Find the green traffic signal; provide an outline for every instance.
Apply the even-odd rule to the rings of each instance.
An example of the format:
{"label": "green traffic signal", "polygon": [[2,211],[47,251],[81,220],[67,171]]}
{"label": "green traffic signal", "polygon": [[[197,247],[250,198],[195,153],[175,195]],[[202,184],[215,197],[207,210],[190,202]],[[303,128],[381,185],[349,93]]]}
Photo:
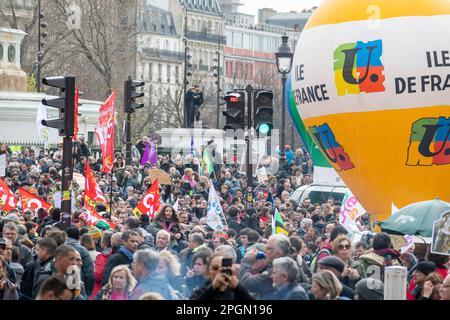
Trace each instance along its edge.
{"label": "green traffic signal", "polygon": [[270,130],[270,126],[268,124],[264,123],[260,125],[258,129],[259,133],[263,134],[267,134]]}

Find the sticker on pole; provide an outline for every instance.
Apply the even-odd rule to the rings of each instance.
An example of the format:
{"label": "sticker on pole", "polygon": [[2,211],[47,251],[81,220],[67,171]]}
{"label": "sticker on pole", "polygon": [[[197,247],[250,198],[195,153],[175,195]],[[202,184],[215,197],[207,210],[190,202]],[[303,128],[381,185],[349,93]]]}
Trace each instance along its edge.
{"label": "sticker on pole", "polygon": [[63,191],[63,201],[70,201],[71,197],[70,192],[68,191]]}

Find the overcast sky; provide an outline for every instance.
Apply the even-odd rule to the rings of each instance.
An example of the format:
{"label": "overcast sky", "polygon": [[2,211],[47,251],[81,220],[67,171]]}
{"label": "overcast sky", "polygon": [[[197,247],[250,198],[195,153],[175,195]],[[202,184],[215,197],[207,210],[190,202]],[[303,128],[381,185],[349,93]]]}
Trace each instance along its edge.
{"label": "overcast sky", "polygon": [[240,7],[240,11],[244,13],[255,15],[257,19],[258,9],[266,7],[267,8],[272,8],[279,12],[287,12],[295,10],[299,12],[303,9],[308,9],[314,6],[318,6],[324,0],[244,0],[245,4],[244,6]]}

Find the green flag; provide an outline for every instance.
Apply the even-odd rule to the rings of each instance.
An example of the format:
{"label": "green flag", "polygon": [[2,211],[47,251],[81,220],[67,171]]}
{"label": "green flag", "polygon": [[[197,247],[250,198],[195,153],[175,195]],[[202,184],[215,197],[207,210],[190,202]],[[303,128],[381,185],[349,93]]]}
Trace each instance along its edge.
{"label": "green flag", "polygon": [[283,219],[281,216],[281,215],[277,209],[275,207],[275,211],[274,216],[272,219],[272,234],[284,234],[288,237],[288,233],[286,229],[285,228]]}
{"label": "green flag", "polygon": [[200,173],[202,175],[204,175],[206,171],[207,172],[210,174],[214,171],[213,166],[213,162],[211,157],[207,149],[205,148],[203,152],[203,156],[201,168]]}

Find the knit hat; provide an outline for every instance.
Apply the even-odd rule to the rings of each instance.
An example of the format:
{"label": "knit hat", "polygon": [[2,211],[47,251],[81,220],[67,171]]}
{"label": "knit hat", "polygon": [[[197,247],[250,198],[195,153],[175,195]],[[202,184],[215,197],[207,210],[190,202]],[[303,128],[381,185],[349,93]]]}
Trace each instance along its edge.
{"label": "knit hat", "polygon": [[102,233],[100,229],[94,226],[91,226],[89,229],[88,233],[92,238],[94,241],[101,238],[102,237]]}
{"label": "knit hat", "polygon": [[97,228],[102,230],[106,230],[110,229],[110,225],[105,221],[103,220],[99,220],[95,223],[95,227],[97,227]]}
{"label": "knit hat", "polygon": [[357,291],[360,300],[383,300],[384,292],[384,286],[383,282],[377,279],[373,278],[367,278],[360,280],[355,286],[355,291]]}
{"label": "knit hat", "polygon": [[338,257],[334,256],[328,256],[318,261],[319,266],[320,265],[330,267],[335,269],[339,272],[341,273],[343,272],[345,268],[345,264],[343,260]]}
{"label": "knit hat", "polygon": [[428,261],[424,261],[420,262],[416,265],[415,270],[417,270],[426,275],[430,274],[431,272],[435,271],[436,267],[435,263]]}

